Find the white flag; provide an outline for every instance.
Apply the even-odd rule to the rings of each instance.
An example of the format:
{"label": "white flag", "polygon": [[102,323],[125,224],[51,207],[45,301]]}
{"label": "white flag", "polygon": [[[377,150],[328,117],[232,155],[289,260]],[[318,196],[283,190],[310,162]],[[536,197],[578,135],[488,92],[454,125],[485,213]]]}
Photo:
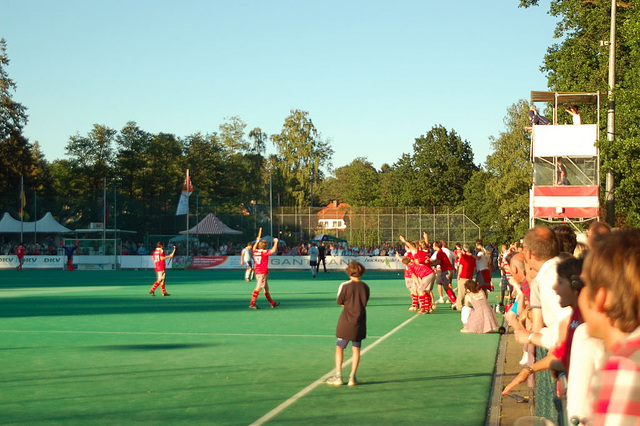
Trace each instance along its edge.
{"label": "white flag", "polygon": [[188,214],[188,199],[193,191],[193,187],[191,179],[189,175],[188,169],[187,172],[181,195],[179,201],[176,213],[176,215],[183,215]]}

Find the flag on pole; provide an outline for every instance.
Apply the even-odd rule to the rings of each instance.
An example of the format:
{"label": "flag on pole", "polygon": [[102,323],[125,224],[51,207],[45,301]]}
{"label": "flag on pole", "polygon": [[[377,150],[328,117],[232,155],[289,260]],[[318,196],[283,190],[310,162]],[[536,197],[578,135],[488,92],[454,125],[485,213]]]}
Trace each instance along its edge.
{"label": "flag on pole", "polygon": [[106,198],[107,197],[103,198],[102,206],[101,217],[102,221],[106,228],[106,222],[108,221],[109,217],[109,210]]}
{"label": "flag on pole", "polygon": [[183,215],[188,214],[188,199],[193,191],[193,187],[191,179],[189,175],[188,169],[187,171],[185,179],[177,208],[176,215]]}
{"label": "flag on pole", "polygon": [[26,198],[23,181],[21,177],[21,183],[20,202],[19,215],[22,219],[24,217],[25,211],[26,202]]}

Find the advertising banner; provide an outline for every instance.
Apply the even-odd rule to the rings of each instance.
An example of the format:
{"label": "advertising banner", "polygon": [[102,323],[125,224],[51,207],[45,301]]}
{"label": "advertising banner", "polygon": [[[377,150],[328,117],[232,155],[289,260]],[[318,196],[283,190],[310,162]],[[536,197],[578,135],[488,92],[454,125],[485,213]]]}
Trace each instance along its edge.
{"label": "advertising banner", "polygon": [[[66,266],[66,258],[63,256],[30,255],[29,255],[25,255],[24,260],[23,269],[62,269],[64,264]],[[0,269],[8,269],[15,268],[19,265],[17,255],[7,255],[5,256],[0,256]]]}
{"label": "advertising banner", "polygon": [[[240,265],[240,256],[197,256],[193,257],[181,256],[176,256],[172,259],[166,259],[166,269],[220,269],[235,270],[244,269],[245,265]],[[371,270],[392,270],[397,271],[405,269],[403,265],[395,256],[327,256],[326,261],[327,270],[344,270],[349,262],[356,260]],[[115,270],[114,256],[73,256],[74,264],[78,270]],[[66,265],[66,256],[26,255],[23,269],[63,269]],[[300,270],[309,269],[309,256],[275,256],[269,256],[269,268],[273,270]],[[154,267],[151,256],[130,255],[117,257],[120,269],[153,269]],[[18,267],[18,261],[16,255],[0,256],[0,269],[9,269]]]}

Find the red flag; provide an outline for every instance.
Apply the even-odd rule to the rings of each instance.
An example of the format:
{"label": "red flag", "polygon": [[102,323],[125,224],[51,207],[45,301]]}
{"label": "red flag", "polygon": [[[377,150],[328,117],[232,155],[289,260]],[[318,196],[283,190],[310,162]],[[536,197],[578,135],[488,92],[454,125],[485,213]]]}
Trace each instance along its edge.
{"label": "red flag", "polygon": [[187,174],[185,181],[183,185],[183,189],[182,191],[184,194],[185,192],[187,196],[190,196],[193,191],[193,187],[191,179],[189,175]]}

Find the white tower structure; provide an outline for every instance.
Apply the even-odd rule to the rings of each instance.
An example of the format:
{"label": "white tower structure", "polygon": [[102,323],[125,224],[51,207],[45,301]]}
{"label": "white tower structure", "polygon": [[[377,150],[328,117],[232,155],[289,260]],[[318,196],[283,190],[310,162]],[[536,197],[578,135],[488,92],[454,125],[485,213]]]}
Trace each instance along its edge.
{"label": "white tower structure", "polygon": [[[599,153],[596,143],[599,139],[600,117],[600,93],[580,93],[531,91],[531,103],[544,102],[553,106],[553,118],[550,125],[532,125],[531,158],[533,165],[533,183],[530,193],[530,226],[534,226],[536,221],[543,221],[552,223],[563,222],[586,222],[598,218],[600,209],[599,198],[600,193],[599,182]],[[597,111],[596,124],[558,124],[558,107],[594,105]]]}

